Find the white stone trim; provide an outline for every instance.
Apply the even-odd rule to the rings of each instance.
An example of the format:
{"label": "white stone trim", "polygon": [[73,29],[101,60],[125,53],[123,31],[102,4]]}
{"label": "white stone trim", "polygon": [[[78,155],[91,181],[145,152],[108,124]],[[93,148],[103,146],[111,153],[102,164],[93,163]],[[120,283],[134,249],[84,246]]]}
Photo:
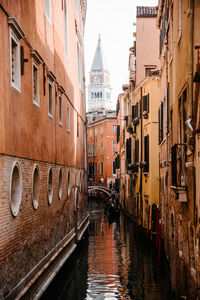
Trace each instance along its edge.
{"label": "white stone trim", "polygon": [[[11,211],[13,216],[16,217],[19,211],[20,206],[22,197],[22,177],[19,165],[20,164],[16,161],[15,161],[12,166],[11,172],[10,183],[9,194]],[[13,174],[13,173],[15,169],[16,168],[17,168],[18,174],[17,173],[14,179]]]}
{"label": "white stone trim", "polygon": [[[32,200],[34,209],[36,210],[39,204],[40,187],[40,177],[39,168],[37,164],[36,164],[33,169],[32,178]],[[38,182],[35,182],[34,180],[34,176],[37,169],[38,175]],[[36,183],[38,185],[38,189],[35,194],[35,191],[34,193],[35,186]]]}

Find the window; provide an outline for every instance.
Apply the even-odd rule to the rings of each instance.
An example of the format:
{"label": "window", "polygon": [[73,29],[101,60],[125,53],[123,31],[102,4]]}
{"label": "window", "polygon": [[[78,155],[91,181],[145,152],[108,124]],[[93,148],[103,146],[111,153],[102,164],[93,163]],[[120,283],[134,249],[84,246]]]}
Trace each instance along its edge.
{"label": "window", "polygon": [[47,19],[49,22],[50,24],[51,20],[51,0],[45,0],[45,15]]}
{"label": "window", "polygon": [[53,86],[52,82],[48,81],[48,114],[52,119],[53,117]]}
{"label": "window", "polygon": [[67,131],[70,132],[70,109],[68,105],[67,108]]}
{"label": "window", "polygon": [[131,138],[130,138],[126,140],[126,156],[127,164],[131,164],[131,154],[132,150],[131,152],[132,146],[132,142]]}
{"label": "window", "polygon": [[143,97],[143,114],[144,118],[147,117],[148,117],[149,109],[149,94],[145,95]]}
{"label": "window", "polygon": [[59,102],[59,123],[62,127],[63,121],[63,110],[62,101],[62,97],[60,94],[58,98]]}
{"label": "window", "polygon": [[39,169],[37,165],[34,167],[33,176],[33,188],[32,195],[33,205],[34,209],[37,209],[39,201],[40,186]]}
{"label": "window", "polygon": [[113,161],[112,168],[112,174],[115,175],[116,175],[116,165],[115,161]]}
{"label": "window", "polygon": [[79,115],[77,113],[77,137],[79,137]]}
{"label": "window", "polygon": [[62,197],[62,170],[60,167],[59,172],[59,177],[58,192],[58,197],[60,201]]}
{"label": "window", "polygon": [[101,150],[101,154],[103,154],[103,144],[102,140],[100,144]]}
{"label": "window", "polygon": [[148,74],[151,73],[149,72],[155,68],[150,67],[146,67],[145,70],[145,76],[148,76]]}
{"label": "window", "polygon": [[68,24],[67,20],[68,22],[67,17],[67,13],[66,0],[64,0],[64,26],[65,42],[65,54],[67,57],[68,53],[68,26],[67,22]]}
{"label": "window", "polygon": [[120,125],[117,125],[117,144],[119,142],[120,136]]}
{"label": "window", "polygon": [[116,153],[117,151],[117,142],[118,141],[114,140],[112,142],[112,153]]}
{"label": "window", "polygon": [[94,129],[95,136],[97,136],[97,128]]}
{"label": "window", "polygon": [[172,60],[173,56],[173,6],[171,6],[171,11],[170,26],[170,61]]}
{"label": "window", "polygon": [[82,66],[82,62],[81,49],[80,44],[81,43],[77,42],[77,54],[78,66],[78,70],[79,86],[82,91],[83,83],[83,79]]}
{"label": "window", "polygon": [[144,172],[149,172],[149,135],[148,135],[144,137],[144,164],[145,162],[143,169]]}
{"label": "window", "polygon": [[11,29],[10,34],[10,60],[11,70],[11,86],[20,92],[21,90],[21,76],[20,71],[21,73],[20,64],[20,45],[19,41]]}
{"label": "window", "polygon": [[103,162],[101,162],[100,167],[100,175],[103,176]]}
{"label": "window", "polygon": [[94,154],[94,144],[89,144],[88,147],[88,157],[92,157]]}
{"label": "window", "polygon": [[39,107],[40,103],[40,99],[39,86],[39,69],[36,63],[34,61],[33,63],[32,70],[32,74],[33,90],[33,103]]}
{"label": "window", "polygon": [[50,167],[48,173],[48,184],[47,189],[48,197],[47,195],[48,199],[48,203],[51,204],[53,199],[53,176],[52,167]]}
{"label": "window", "polygon": [[17,162],[15,162],[12,169],[11,176],[10,193],[10,197],[11,211],[13,215],[13,216],[17,216],[20,207],[22,194],[22,179],[19,166]]}
{"label": "window", "polygon": [[69,198],[71,189],[70,180],[70,170],[68,170],[67,177],[67,195]]}
{"label": "window", "polygon": [[113,125],[112,127],[112,131],[114,134],[117,130],[117,125]]}
{"label": "window", "polygon": [[103,125],[101,128],[101,135],[103,135]]}

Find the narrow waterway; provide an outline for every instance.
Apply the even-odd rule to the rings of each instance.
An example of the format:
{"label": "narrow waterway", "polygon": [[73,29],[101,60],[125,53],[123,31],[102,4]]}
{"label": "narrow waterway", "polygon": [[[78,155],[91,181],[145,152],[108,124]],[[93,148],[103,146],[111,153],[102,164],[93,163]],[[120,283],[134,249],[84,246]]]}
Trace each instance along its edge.
{"label": "narrow waterway", "polygon": [[54,281],[43,296],[42,300],[57,299],[69,300],[98,299],[106,299],[167,300],[171,300],[170,286],[170,282],[165,269],[158,264],[156,253],[151,247],[141,236],[136,230],[134,224],[126,217],[121,214],[120,219],[116,222],[109,222],[104,212],[104,204],[98,201],[92,201],[90,204],[90,224],[88,230],[88,234],[85,235],[77,250],[59,273]]}

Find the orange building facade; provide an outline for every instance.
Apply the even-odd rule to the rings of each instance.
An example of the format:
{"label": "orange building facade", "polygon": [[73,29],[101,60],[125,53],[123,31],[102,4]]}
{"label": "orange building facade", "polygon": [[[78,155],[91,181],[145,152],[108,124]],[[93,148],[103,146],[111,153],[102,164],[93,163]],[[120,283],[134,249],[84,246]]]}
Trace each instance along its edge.
{"label": "orange building facade", "polygon": [[[27,294],[31,289],[33,295],[28,294],[29,300],[35,294],[40,295],[45,282],[62,262],[65,256],[75,249],[77,242],[81,237],[88,224],[87,193],[87,180],[85,106],[83,44],[84,27],[86,14],[86,0],[76,1],[62,1],[56,2],[52,0],[38,1],[6,1],[2,0],[0,6],[0,64],[1,73],[0,88],[0,245],[0,298],[12,299]],[[53,260],[54,268],[48,271]]]}
{"label": "orange building facade", "polygon": [[115,183],[116,175],[116,170],[115,159],[117,151],[117,142],[116,138],[117,124],[117,120],[116,113],[111,111],[112,112],[107,112],[106,116],[97,117],[95,121],[91,122],[92,114],[88,114],[87,136],[88,156],[88,171],[89,181],[97,183],[101,183],[109,187],[109,185]]}

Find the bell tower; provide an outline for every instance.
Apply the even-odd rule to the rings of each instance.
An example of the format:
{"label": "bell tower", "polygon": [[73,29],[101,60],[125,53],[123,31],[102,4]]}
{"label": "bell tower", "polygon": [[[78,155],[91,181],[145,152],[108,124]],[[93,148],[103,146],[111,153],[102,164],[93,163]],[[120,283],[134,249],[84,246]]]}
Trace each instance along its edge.
{"label": "bell tower", "polygon": [[99,109],[103,109],[107,110],[111,109],[111,102],[112,104],[111,97],[110,75],[110,74],[107,67],[101,44],[101,40],[100,35],[99,37],[96,49],[91,68],[89,74],[90,82],[88,86],[88,111],[95,111]]}

